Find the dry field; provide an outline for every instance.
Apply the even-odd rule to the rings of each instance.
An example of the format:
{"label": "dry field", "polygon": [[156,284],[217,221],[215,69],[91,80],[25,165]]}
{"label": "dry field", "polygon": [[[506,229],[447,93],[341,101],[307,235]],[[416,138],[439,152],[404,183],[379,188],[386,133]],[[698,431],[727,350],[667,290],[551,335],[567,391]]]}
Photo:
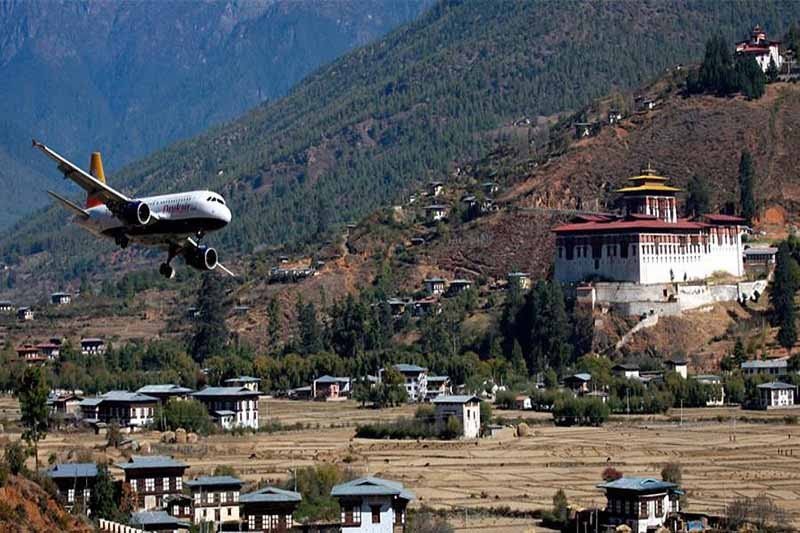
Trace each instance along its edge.
{"label": "dry field", "polygon": [[[532,426],[530,436],[517,439],[510,430],[497,438],[471,442],[370,441],[353,438],[353,423],[412,414],[412,406],[383,411],[360,409],[352,402],[322,403],[263,400],[261,414],[288,424],[300,421],[311,425],[310,429],[240,437],[216,435],[191,446],[159,445],[157,432],[140,433],[135,438],[150,445],[153,452],[173,454],[191,464],[190,476],[209,473],[219,464],[233,465],[245,480],[266,479],[276,483],[288,479],[291,469],[321,462],[335,462],[360,474],[368,473],[402,481],[417,494],[419,503],[456,510],[453,522],[459,530],[520,531],[534,524],[519,520],[478,516],[480,508],[504,505],[523,511],[549,507],[554,490],[563,488],[572,503],[584,506],[603,504],[602,493],[595,488],[603,468],[610,464],[629,475],[658,476],[664,463],[674,460],[682,464],[691,510],[721,512],[726,502],[739,495],[752,496],[765,492],[793,514],[795,525],[800,525],[800,426],[757,422],[727,422],[728,413],[742,415],[741,411],[722,409],[686,410],[682,427],[662,417],[614,422],[602,428],[559,428],[543,424]],[[54,451],[65,457],[70,450],[93,447],[99,454],[103,439],[93,435],[54,434],[42,442],[42,458]],[[782,418],[784,414],[763,414],[768,418]],[[747,412],[751,419],[761,417],[758,413]],[[712,420],[721,413],[725,423]],[[0,402],[1,407],[9,409],[7,402]]]}

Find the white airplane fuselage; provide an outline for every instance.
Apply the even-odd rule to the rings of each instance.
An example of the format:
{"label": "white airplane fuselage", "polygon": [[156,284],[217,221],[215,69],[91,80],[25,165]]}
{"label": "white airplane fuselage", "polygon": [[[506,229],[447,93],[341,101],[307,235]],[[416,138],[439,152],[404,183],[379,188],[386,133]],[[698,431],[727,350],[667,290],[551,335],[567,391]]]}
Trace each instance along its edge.
{"label": "white airplane fuselage", "polygon": [[211,191],[192,191],[188,192],[168,194],[134,199],[147,204],[154,219],[149,224],[142,226],[127,225],[117,217],[103,204],[93,207],[86,208],[89,218],[76,217],[72,220],[81,227],[98,236],[115,239],[122,235],[134,242],[149,245],[173,242],[177,239],[190,237],[215,231],[224,227],[231,221],[231,212],[220,195]]}

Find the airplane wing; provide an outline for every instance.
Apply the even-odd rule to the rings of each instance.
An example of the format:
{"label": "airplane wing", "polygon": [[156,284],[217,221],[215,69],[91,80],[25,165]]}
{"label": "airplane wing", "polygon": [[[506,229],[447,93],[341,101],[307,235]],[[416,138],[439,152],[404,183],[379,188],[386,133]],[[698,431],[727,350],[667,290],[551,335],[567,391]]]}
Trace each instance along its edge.
{"label": "airplane wing", "polygon": [[[198,248],[199,246],[197,242],[193,239],[191,237],[187,237],[185,242],[187,243],[183,245],[183,248],[193,247],[194,248]],[[217,261],[216,268],[220,269],[224,272],[230,276],[235,278],[236,276],[235,274],[221,263]]]}
{"label": "airplane wing", "polygon": [[84,218],[89,218],[90,216],[89,212],[63,197],[51,191],[47,191],[48,194],[55,199],[65,207],[69,210],[75,213],[75,214]]}
{"label": "airplane wing", "polygon": [[92,195],[96,197],[111,208],[113,206],[127,203],[131,201],[128,197],[95,178],[48,147],[34,139],[32,142],[34,147],[39,149],[58,164],[58,169],[63,173],[65,177],[70,179]]}

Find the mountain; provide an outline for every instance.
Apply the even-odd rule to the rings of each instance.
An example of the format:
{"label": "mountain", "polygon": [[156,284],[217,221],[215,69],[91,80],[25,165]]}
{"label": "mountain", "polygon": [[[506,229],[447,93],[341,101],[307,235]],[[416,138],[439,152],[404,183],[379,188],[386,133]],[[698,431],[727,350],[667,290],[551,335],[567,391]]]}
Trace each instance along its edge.
{"label": "mountain", "polygon": [[80,162],[87,161],[89,151],[102,150],[110,171],[168,144],[239,115],[259,103],[282,97],[302,77],[354,47],[373,41],[398,25],[416,17],[432,0],[256,0],[217,2],[54,1],[38,2],[11,0],[0,4],[0,163],[0,187],[9,192],[0,199],[0,224],[5,226],[47,201],[41,191],[60,182],[47,166],[27,148],[33,136],[70,153]]}
{"label": "mountain", "polygon": [[[781,35],[788,23],[800,18],[800,4],[793,2],[615,2],[452,2],[440,2],[418,19],[312,73],[280,100],[263,104],[237,120],[160,151],[121,170],[110,181],[128,192],[148,193],[207,186],[225,194],[237,215],[231,225],[213,239],[224,255],[249,253],[272,244],[295,244],[324,237],[329,229],[361,217],[375,207],[396,200],[420,182],[446,177],[456,162],[477,158],[505,134],[503,127],[520,118],[530,119],[581,108],[597,96],[634,87],[673,66],[700,58],[706,38],[717,31],[732,39],[746,34],[756,21],[766,26],[772,35]],[[107,271],[111,246],[100,247],[88,236],[63,229],[64,213],[51,208],[21,223],[0,238],[0,253],[12,266],[32,254],[38,254],[25,272],[64,280],[81,274]],[[112,260],[124,264],[135,250]]]}

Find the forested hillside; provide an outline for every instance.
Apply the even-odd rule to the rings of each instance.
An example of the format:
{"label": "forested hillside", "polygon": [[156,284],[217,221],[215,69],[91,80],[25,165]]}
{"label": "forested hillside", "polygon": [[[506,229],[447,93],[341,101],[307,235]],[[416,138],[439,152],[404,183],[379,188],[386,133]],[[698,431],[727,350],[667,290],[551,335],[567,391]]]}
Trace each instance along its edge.
{"label": "forested hillside", "polygon": [[[150,192],[206,186],[224,193],[236,212],[232,225],[216,237],[223,254],[246,253],[264,245],[321,238],[330,227],[360,217],[368,210],[398,198],[410,186],[432,178],[444,178],[452,162],[478,157],[491,145],[499,127],[521,117],[535,117],[578,108],[599,95],[635,86],[670,66],[700,58],[706,37],[719,31],[731,39],[744,35],[757,21],[779,36],[789,22],[800,18],[800,4],[793,2],[669,2],[507,2],[441,2],[418,20],[318,70],[279,101],[263,105],[238,120],[153,155],[122,170],[111,179],[127,191]],[[90,237],[60,228],[65,214],[51,209],[17,226],[0,240],[4,258],[13,265],[21,257],[40,251],[48,252],[36,263],[67,277],[107,267],[93,255],[111,250],[89,243]]]}
{"label": "forested hillside", "polygon": [[60,182],[28,147],[32,136],[70,153],[79,162],[88,161],[89,152],[100,149],[106,155],[107,171],[116,169],[167,144],[201,132],[211,125],[233,118],[260,103],[282,97],[302,77],[354,47],[368,43],[402,23],[417,17],[433,0],[274,0],[210,2],[121,2],[102,0],[59,2],[36,2],[12,0],[0,3],[0,143],[0,186],[7,192],[0,200],[0,227],[47,203],[43,190]]}

